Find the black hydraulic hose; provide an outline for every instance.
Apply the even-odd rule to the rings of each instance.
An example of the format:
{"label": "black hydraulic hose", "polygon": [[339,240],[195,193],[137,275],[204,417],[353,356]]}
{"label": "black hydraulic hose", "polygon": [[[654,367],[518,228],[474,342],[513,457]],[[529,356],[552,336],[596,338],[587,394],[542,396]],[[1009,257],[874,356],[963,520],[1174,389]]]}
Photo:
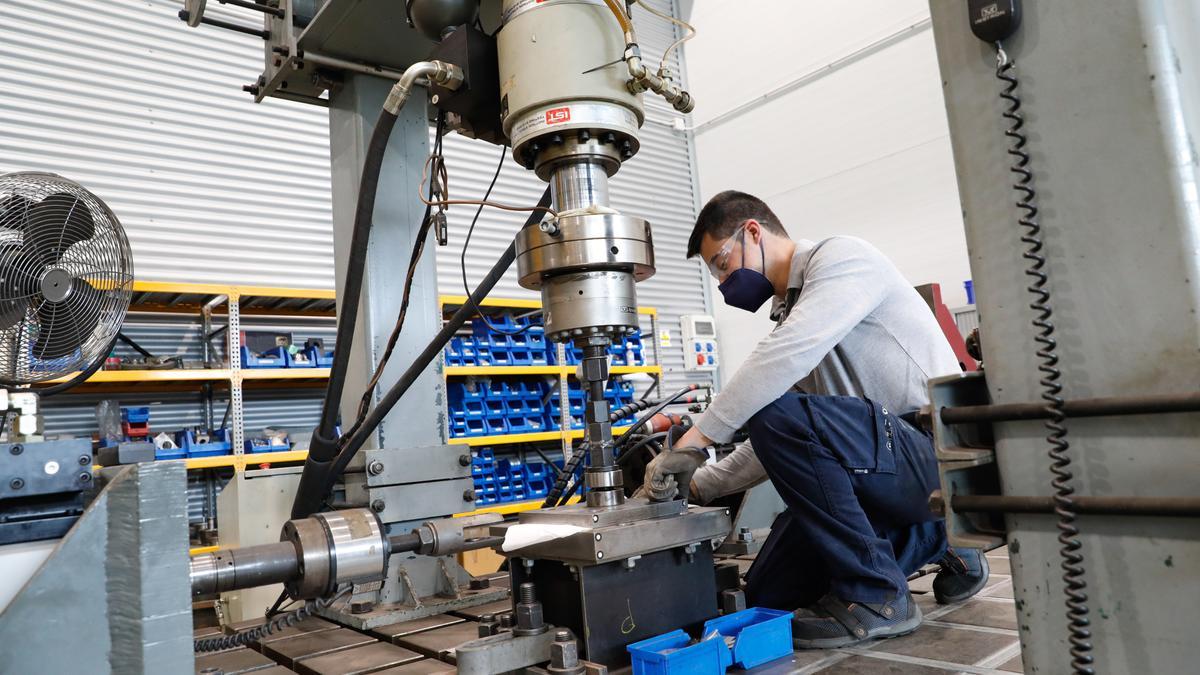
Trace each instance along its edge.
{"label": "black hydraulic hose", "polygon": [[119,330],[117,334],[117,339],[128,346],[133,349],[144,357],[148,359],[156,358],[156,355],[150,352],[138,343],[122,333]]}
{"label": "black hydraulic hose", "polygon": [[625,437],[630,437],[656,415],[669,405],[686,394],[697,390],[706,385],[701,385],[692,383],[682,388],[664,399],[652,409],[641,417],[628,429],[624,433]]}
{"label": "black hydraulic hose", "polygon": [[[367,416],[358,430],[341,444],[341,449],[334,459],[319,494],[323,497],[346,468],[355,454],[365,443],[384,418],[463,325],[478,312],[479,304],[501,279],[516,258],[515,242],[510,244],[464,304],[451,317],[439,332],[430,341],[425,348]],[[549,206],[551,199],[551,191],[548,187],[538,203],[543,209],[531,213],[524,226],[531,226],[542,218],[544,208]]]}
{"label": "black hydraulic hose", "polygon": [[338,311],[336,345],[319,424],[312,434],[309,450],[292,507],[292,518],[306,517],[317,511],[325,494],[332,461],[337,456],[338,444],[335,434],[341,399],[347,375],[361,295],[376,196],[384,157],[391,132],[399,115],[382,109],[370,138],[361,175],[350,249],[340,297],[342,301]]}
{"label": "black hydraulic hose", "polygon": [[644,437],[629,448],[623,451],[617,460],[617,465],[622,466],[628,462],[628,459],[636,456],[639,449],[649,446],[652,444],[665,439],[670,432],[668,431],[663,431]]}

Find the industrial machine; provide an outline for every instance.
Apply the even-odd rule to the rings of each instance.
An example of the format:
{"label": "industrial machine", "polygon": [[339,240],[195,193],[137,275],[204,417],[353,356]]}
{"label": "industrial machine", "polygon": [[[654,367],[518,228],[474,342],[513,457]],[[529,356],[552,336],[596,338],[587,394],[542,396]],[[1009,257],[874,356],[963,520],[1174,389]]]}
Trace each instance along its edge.
{"label": "industrial machine", "polygon": [[[193,653],[249,643],[314,612],[360,631],[506,598],[509,590],[470,578],[452,554],[488,545],[505,551],[517,595],[510,628],[456,648],[459,672],[492,674],[545,664],[578,646],[579,659],[566,668],[618,666],[629,661],[624,645],[671,628],[702,623],[718,613],[712,547],[731,531],[729,510],[627,498],[611,423],[648,405],[610,411],[603,394],[609,376],[608,345],[637,328],[635,283],[655,273],[650,223],[609,206],[608,179],[638,153],[644,94],[661,96],[678,111],[689,112],[695,103],[662,65],[656,72],[643,61],[628,6],[614,0],[415,0],[405,3],[340,0],[221,1],[263,14],[262,29],[205,16],[205,0],[187,0],[179,17],[192,26],[209,24],[259,37],[264,41],[264,74],[245,89],[258,100],[271,95],[330,108],[339,307],[337,349],[318,427],[279,543],[243,547],[196,556],[184,574],[174,556],[150,572],[141,547],[123,570],[110,569],[103,558],[128,537],[154,549],[185,548],[167,519],[115,525],[114,499],[135,511],[185,512],[150,481],[170,469],[140,465],[114,478],[53,556],[90,555],[82,540],[97,536],[112,542],[92,554],[105,579],[92,579],[99,588],[120,589],[137,573],[135,596],[155,588],[156,600],[101,620],[85,610],[79,615],[120,633],[122,657],[110,656],[98,635],[96,660],[116,670],[185,670]],[[470,457],[443,442],[440,377],[429,366],[514,261],[521,285],[542,293],[547,338],[583,349],[578,375],[586,395],[586,434],[544,510],[521,514],[517,520],[446,518],[473,507]],[[425,241],[432,232],[445,239],[443,210],[454,203],[530,212],[513,242],[459,311],[440,325]],[[451,130],[511,148],[512,158],[549,184],[538,205],[515,205],[449,195],[439,137]],[[220,592],[284,582],[287,596],[305,603],[256,629],[192,644],[173,632],[187,606],[184,586],[198,594]],[[51,584],[46,564],[0,617],[0,635],[6,639],[45,611],[37,601]],[[413,250],[404,284],[396,284],[395,250]],[[55,669],[54,662],[17,661],[16,670]],[[675,398],[668,397],[634,424],[643,425]],[[584,501],[565,506],[566,496],[586,486]],[[537,543],[514,545],[514,532]],[[430,118],[438,132],[430,149]],[[419,185],[419,201],[406,188]],[[407,369],[388,367],[403,358]]]}
{"label": "industrial machine", "polygon": [[[245,91],[329,107],[340,306],[336,357],[318,429],[280,541],[187,558],[182,466],[170,463],[136,466],[114,476],[0,617],[0,643],[27,645],[0,664],[4,672],[69,672],[79,663],[120,672],[185,672],[199,651],[249,643],[315,613],[364,630],[500,599],[508,592],[467,574],[450,555],[484,546],[504,551],[516,596],[501,620],[489,614],[454,652],[459,672],[599,672],[623,662],[625,643],[716,614],[713,544],[731,533],[728,511],[627,498],[611,427],[614,415],[603,401],[608,342],[635,327],[636,282],[655,272],[650,225],[609,206],[607,180],[638,154],[644,95],[652,92],[686,113],[694,101],[667,73],[644,64],[627,7],[615,0],[378,0],[222,0],[263,14],[261,28],[205,16],[205,0],[185,0],[182,20],[248,33],[264,42],[264,73]],[[931,506],[943,510],[955,545],[1010,545],[1026,667],[1039,672],[1187,672],[1200,550],[1194,520],[1200,329],[1191,281],[1197,277],[1196,129],[1200,127],[1195,4],[1184,0],[931,2],[981,319],[983,371],[933,383],[933,427],[944,484]],[[542,293],[548,337],[582,346],[587,432],[563,474],[588,488],[584,502],[566,506],[559,485],[545,508],[512,519],[446,517],[471,508],[469,459],[442,442],[439,377],[429,365],[514,261],[522,284]],[[445,237],[443,208],[454,204],[491,205],[532,214],[466,304],[445,323],[437,322],[427,236]],[[450,196],[439,141],[429,142],[431,116],[439,137],[450,130],[509,147],[515,160],[550,185],[539,204],[513,205]],[[305,604],[256,628],[192,644],[188,597],[274,583]],[[43,251],[42,294],[72,296],[49,271],[71,256],[56,243]],[[71,600],[72,651],[61,649],[61,631],[40,631]],[[413,250],[404,285],[396,283],[395,251]],[[86,343],[77,340],[54,352],[60,359]],[[420,200],[392,186],[419,186]],[[749,550],[749,532],[731,544]],[[366,394],[342,403],[345,389]],[[39,241],[25,233],[20,250]]]}

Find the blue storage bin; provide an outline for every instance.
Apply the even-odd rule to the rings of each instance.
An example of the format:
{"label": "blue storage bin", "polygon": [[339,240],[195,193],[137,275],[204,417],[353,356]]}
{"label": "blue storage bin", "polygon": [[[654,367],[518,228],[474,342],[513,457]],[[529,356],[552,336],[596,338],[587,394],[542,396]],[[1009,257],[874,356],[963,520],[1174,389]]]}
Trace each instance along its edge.
{"label": "blue storage bin", "polygon": [[716,631],[725,637],[731,637],[735,640],[732,650],[732,662],[740,668],[750,669],[792,653],[792,612],[763,608],[751,608],[706,621],[703,628],[704,636]]}
{"label": "blue storage bin", "polygon": [[493,365],[492,360],[492,354],[486,338],[464,338],[464,353],[467,349],[468,340],[471,344],[471,349],[474,355],[475,363],[470,365],[475,365],[486,366]]}
{"label": "blue storage bin", "polygon": [[314,368],[318,367],[315,350],[301,350],[294,353],[284,348],[280,348],[285,358],[285,364],[287,368]]}
{"label": "blue storage bin", "polygon": [[227,455],[231,453],[231,443],[228,435],[228,431],[219,429],[212,432],[208,443],[197,443],[195,439],[195,432],[191,429],[176,433],[176,441],[180,448],[189,457],[203,457]]}
{"label": "blue storage bin", "polygon": [[249,438],[244,441],[244,451],[247,453],[261,453],[287,451],[290,446],[280,445],[272,445],[269,438]]}
{"label": "blue storage bin", "polygon": [[731,662],[730,652],[721,638],[704,640],[690,646],[691,638],[682,629],[628,645],[627,649],[631,655],[633,675],[707,675],[724,673]]}
{"label": "blue storage bin", "polygon": [[241,354],[241,364],[243,368],[285,368],[287,365],[287,359],[284,353],[286,348],[280,347],[274,348],[260,355],[251,353],[248,347],[242,346],[240,350]]}
{"label": "blue storage bin", "polygon": [[155,460],[164,460],[183,459],[187,457],[187,453],[182,448],[178,448],[173,450],[165,450],[160,448],[156,448],[155,453]]}
{"label": "blue storage bin", "polygon": [[488,396],[489,390],[489,382],[482,380],[463,382],[451,382],[447,384],[447,405],[452,415],[457,412],[461,412],[466,418],[475,418],[482,417],[485,413],[484,402]]}
{"label": "blue storage bin", "polygon": [[332,351],[327,352],[314,346],[308,348],[307,353],[309,359],[311,363],[311,367],[324,368],[332,367],[334,355]]}
{"label": "blue storage bin", "polygon": [[141,406],[139,407],[121,407],[122,422],[130,423],[148,423],[150,416],[150,406]]}

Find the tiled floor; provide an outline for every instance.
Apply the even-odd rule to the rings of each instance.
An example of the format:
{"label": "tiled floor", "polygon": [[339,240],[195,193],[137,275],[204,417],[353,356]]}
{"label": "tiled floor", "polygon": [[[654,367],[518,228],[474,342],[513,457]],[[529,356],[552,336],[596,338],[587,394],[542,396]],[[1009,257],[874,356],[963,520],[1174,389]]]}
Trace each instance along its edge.
{"label": "tiled floor", "polygon": [[932,573],[914,580],[909,584],[924,615],[922,628],[907,636],[879,641],[855,648],[797,652],[792,659],[775,662],[748,672],[758,675],[797,675],[811,673],[873,675],[931,675],[953,673],[1004,675],[1023,672],[1020,655],[1007,553],[1002,549],[988,553],[992,573],[988,586],[976,597],[959,605],[943,606],[935,604],[931,591]]}

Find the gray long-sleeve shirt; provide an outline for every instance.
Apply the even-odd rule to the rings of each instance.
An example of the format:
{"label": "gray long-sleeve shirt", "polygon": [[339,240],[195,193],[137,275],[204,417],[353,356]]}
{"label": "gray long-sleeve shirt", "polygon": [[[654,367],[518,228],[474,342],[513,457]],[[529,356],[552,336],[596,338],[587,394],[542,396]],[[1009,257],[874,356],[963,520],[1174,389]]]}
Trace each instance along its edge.
{"label": "gray long-sleeve shirt", "polygon": [[[870,399],[902,414],[928,404],[927,380],[961,371],[960,366],[928,305],[885,256],[865,240],[841,235],[817,244],[807,240],[797,241],[789,272],[789,288],[799,292],[794,304],[780,324],[757,345],[737,372],[696,423],[700,432],[718,442],[728,442],[736,431],[756,413],[796,386],[810,394],[855,396]],[[703,467],[692,476],[701,503],[763,482],[767,477],[750,444],[744,442],[722,461]],[[776,297],[772,316],[782,313],[784,303]]]}

